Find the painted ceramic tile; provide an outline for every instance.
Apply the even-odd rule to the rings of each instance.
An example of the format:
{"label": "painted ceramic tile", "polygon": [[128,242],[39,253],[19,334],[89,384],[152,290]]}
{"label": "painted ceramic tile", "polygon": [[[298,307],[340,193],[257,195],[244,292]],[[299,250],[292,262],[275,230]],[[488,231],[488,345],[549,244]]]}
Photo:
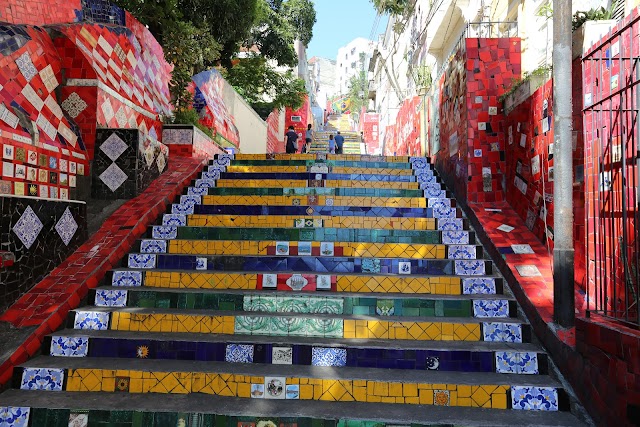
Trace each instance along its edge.
{"label": "painted ceramic tile", "polygon": [[427,162],[426,158],[415,158],[415,161],[413,158],[411,162],[412,169],[417,170],[429,169],[431,167],[430,166]]}
{"label": "painted ceramic tile", "polygon": [[156,254],[129,254],[128,259],[128,268],[135,268],[150,269],[155,268],[156,260]]}
{"label": "painted ceramic tile", "polygon": [[275,243],[276,249],[276,255],[282,256],[286,256],[289,255],[289,249],[290,247],[289,242],[277,242]]}
{"label": "painted ceramic tile", "polygon": [[34,243],[43,227],[42,223],[30,206],[27,207],[20,218],[16,223],[12,229],[17,236],[28,250]]}
{"label": "painted ceramic tile", "polygon": [[448,390],[437,390],[437,389],[433,391],[434,395],[434,405],[437,406],[450,406],[450,391]]}
{"label": "painted ceramic tile", "polygon": [[347,350],[339,348],[334,348],[312,347],[312,366],[325,366],[342,367],[346,366]]}
{"label": "painted ceramic tile", "polygon": [[418,182],[423,183],[438,183],[438,181],[437,177],[432,174],[432,172],[428,171],[420,171],[420,172],[416,177]]}
{"label": "painted ceramic tile", "polygon": [[265,399],[286,399],[285,385],[286,386],[286,377],[265,377]]}
{"label": "painted ceramic tile", "polygon": [[448,245],[452,245],[469,244],[469,232],[460,230],[446,230],[442,232],[442,243]]}
{"label": "painted ceramic tile", "polygon": [[53,336],[50,347],[50,355],[53,356],[76,357],[85,357],[87,356],[89,340],[88,337],[70,336]]}
{"label": "painted ceramic tile", "polygon": [[173,214],[186,215],[190,215],[194,213],[194,206],[192,205],[172,204],[171,213]]}
{"label": "painted ceramic tile", "polygon": [[152,237],[155,239],[175,239],[177,236],[177,226],[152,226]]}
{"label": "painted ceramic tile", "polygon": [[221,173],[222,172],[219,168],[214,170],[210,170],[202,173],[202,179],[204,180],[211,181],[215,182],[216,180],[220,179]]}
{"label": "painted ceramic tile", "polygon": [[[459,231],[463,230],[463,218],[441,218],[437,220],[438,230],[455,231]],[[468,243],[467,241],[463,243]],[[459,242],[462,243],[464,242]]]}
{"label": "painted ceramic tile", "polygon": [[254,345],[232,344],[227,344],[226,348],[225,357],[225,362],[236,363],[253,363],[254,349]]}
{"label": "painted ceramic tile", "polygon": [[191,206],[200,205],[202,202],[202,197],[199,195],[181,195],[180,198],[180,204],[186,206]]}
{"label": "painted ceramic tile", "polygon": [[434,186],[431,184],[427,184],[430,186],[422,190],[424,190],[424,197],[427,198],[445,198],[446,196],[446,191],[442,189],[438,186]]}
{"label": "painted ceramic tile", "polygon": [[5,144],[3,144],[2,158],[8,160],[12,160],[14,159],[15,149],[13,145]]}
{"label": "painted ceramic tile", "polygon": [[460,275],[485,275],[485,265],[484,261],[480,260],[455,260],[455,274]]}
{"label": "painted ceramic tile", "polygon": [[542,275],[536,265],[517,265],[516,268],[520,276],[525,277],[529,277],[542,276]]}
{"label": "painted ceramic tile", "polygon": [[451,206],[451,200],[447,198],[439,199],[434,198],[430,198],[429,200],[428,198],[428,205],[426,205],[430,208],[439,209],[450,208]]}
{"label": "painted ceramic tile", "polygon": [[70,211],[68,206],[56,224],[55,229],[65,245],[67,247],[78,229],[78,225]]}
{"label": "painted ceramic tile", "polygon": [[399,262],[398,263],[398,270],[399,274],[411,274],[411,262],[409,261],[401,261]]}
{"label": "painted ceramic tile", "polygon": [[89,414],[87,413],[70,413],[68,427],[86,427],[88,426],[88,422]]}
{"label": "painted ceramic tile", "polygon": [[331,276],[329,275],[319,275],[317,276],[316,277],[316,289],[321,290],[331,290]]}
{"label": "painted ceramic tile", "polygon": [[142,286],[142,271],[130,271],[126,270],[124,271],[114,271],[112,279],[112,286],[127,287],[137,287]]}
{"label": "painted ceramic tile", "polygon": [[324,256],[334,256],[334,242],[321,242],[320,247],[320,254]]}
{"label": "painted ceramic tile", "polygon": [[526,374],[539,374],[537,353],[533,352],[500,351],[495,353],[496,363],[496,372],[499,373]]}
{"label": "painted ceramic tile", "polygon": [[189,187],[188,190],[188,195],[199,196],[203,196],[208,194],[208,188],[206,187]]}
{"label": "painted ceramic tile", "polygon": [[490,342],[509,342],[522,343],[522,324],[500,323],[482,323],[483,336],[483,340]]}
{"label": "painted ceramic tile", "polygon": [[376,314],[380,316],[393,316],[395,311],[394,300],[388,299],[376,299]]}
{"label": "painted ceramic tile", "polygon": [[474,317],[509,317],[509,302],[506,300],[473,300],[473,309]]}
{"label": "painted ceramic tile", "polygon": [[115,163],[113,163],[99,175],[99,179],[113,192],[114,192],[126,181],[128,177],[126,173],[121,170]]}
{"label": "painted ceramic tile", "polygon": [[6,407],[0,407],[0,426],[7,427],[28,427],[29,423],[30,411],[30,407],[20,407],[8,406]]}
{"label": "painted ceramic tile", "polygon": [[289,385],[286,385],[286,392],[285,390],[286,399],[292,399],[294,400],[299,399],[299,385],[297,384],[293,384]]}
{"label": "painted ceramic tile", "polygon": [[496,228],[499,230],[508,233],[514,230],[514,227],[512,227],[506,224],[503,224]]}
{"label": "painted ceramic tile", "polygon": [[511,247],[514,253],[517,254],[533,254],[535,253],[529,244],[512,244]]}
{"label": "painted ceramic tile", "polygon": [[197,179],[195,182],[195,187],[198,188],[206,188],[204,189],[212,188],[216,187],[216,181],[213,179]]}
{"label": "painted ceramic tile", "polygon": [[91,330],[107,330],[109,322],[109,312],[85,311],[76,311],[75,314],[74,329]]}
{"label": "painted ceramic tile", "polygon": [[113,307],[126,307],[127,298],[128,294],[126,290],[108,290],[100,289],[96,290],[95,303],[96,306]]}
{"label": "painted ceramic tile", "polygon": [[272,364],[278,364],[291,365],[293,357],[293,351],[291,347],[277,347],[273,346],[272,349]]}
{"label": "painted ceramic tile", "polygon": [[62,391],[64,379],[64,369],[48,368],[24,368],[20,389],[25,390],[57,391]]}
{"label": "painted ceramic tile", "polygon": [[277,274],[263,274],[262,277],[262,288],[269,289],[275,289],[277,286]]}
{"label": "painted ceramic tile", "polygon": [[186,226],[187,224],[187,220],[185,215],[177,214],[164,214],[163,217],[163,224],[161,225],[168,226]]}
{"label": "painted ceramic tile", "polygon": [[477,258],[476,250],[476,246],[472,245],[448,245],[448,259],[455,259],[462,260],[460,259],[469,260],[473,260]]}
{"label": "painted ceramic tile", "polygon": [[251,398],[264,398],[265,396],[265,385],[263,384],[251,384]]}
{"label": "painted ceramic tile", "polygon": [[159,240],[155,239],[153,240],[142,240],[141,243],[140,252],[145,253],[167,253],[167,240]]}
{"label": "painted ceramic tile", "polygon": [[118,133],[114,132],[100,145],[100,150],[106,154],[112,161],[115,161],[127,150],[128,146],[117,134]]}
{"label": "painted ceramic tile", "polygon": [[511,386],[512,408],[518,410],[558,411],[558,393],[556,388],[548,387],[522,386]]}
{"label": "painted ceramic tile", "polygon": [[440,205],[439,205],[433,208],[433,217],[438,219],[443,218],[455,218],[457,214],[457,212],[456,208],[444,207]]}
{"label": "painted ceramic tile", "polygon": [[207,258],[201,257],[196,257],[196,270],[207,270]]}
{"label": "painted ceramic tile", "polygon": [[496,294],[496,287],[494,278],[462,278],[463,292],[464,295]]}
{"label": "painted ceramic tile", "polygon": [[298,255],[311,255],[312,253],[312,246],[311,242],[298,242]]}
{"label": "painted ceramic tile", "polygon": [[430,370],[438,370],[440,362],[439,357],[433,356],[427,356],[425,364],[427,369]]}
{"label": "painted ceramic tile", "polygon": [[305,277],[300,274],[294,274],[286,280],[286,284],[293,290],[295,291],[299,291],[303,289],[308,283],[308,281]]}
{"label": "painted ceramic tile", "polygon": [[26,166],[24,165],[15,164],[15,170],[14,177],[17,179],[26,179]]}

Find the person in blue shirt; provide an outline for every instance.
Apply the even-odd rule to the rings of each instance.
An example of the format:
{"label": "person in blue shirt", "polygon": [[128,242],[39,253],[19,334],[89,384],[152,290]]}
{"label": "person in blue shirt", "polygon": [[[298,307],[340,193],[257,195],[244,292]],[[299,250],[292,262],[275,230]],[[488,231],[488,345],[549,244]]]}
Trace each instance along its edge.
{"label": "person in blue shirt", "polygon": [[340,134],[340,131],[338,131],[336,137],[335,136],[335,141],[336,147],[335,154],[342,154],[343,152],[344,137]]}
{"label": "person in blue shirt", "polygon": [[336,145],[333,134],[330,134],[329,139],[329,153],[333,154],[335,151]]}
{"label": "person in blue shirt", "polygon": [[286,137],[286,153],[288,154],[292,154],[297,152],[297,142],[298,136],[296,132],[295,131],[293,126],[289,126],[288,130],[285,135]]}

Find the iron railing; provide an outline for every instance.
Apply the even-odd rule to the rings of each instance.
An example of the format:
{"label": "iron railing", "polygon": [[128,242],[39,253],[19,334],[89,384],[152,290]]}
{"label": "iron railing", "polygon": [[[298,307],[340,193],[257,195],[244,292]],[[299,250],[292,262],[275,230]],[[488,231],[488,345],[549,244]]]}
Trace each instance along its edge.
{"label": "iron railing", "polygon": [[583,117],[585,142],[585,158],[587,233],[587,315],[594,313],[616,320],[633,327],[640,327],[639,307],[640,259],[640,213],[638,207],[640,200],[640,86],[640,74],[638,32],[640,18],[637,16],[622,24],[582,57],[584,101]]}

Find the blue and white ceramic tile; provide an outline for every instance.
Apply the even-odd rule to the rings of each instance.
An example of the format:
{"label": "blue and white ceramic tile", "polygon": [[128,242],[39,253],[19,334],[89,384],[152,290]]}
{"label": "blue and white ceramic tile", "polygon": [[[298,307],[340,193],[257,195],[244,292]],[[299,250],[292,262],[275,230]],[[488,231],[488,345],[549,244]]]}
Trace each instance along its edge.
{"label": "blue and white ceramic tile", "polygon": [[181,195],[180,198],[180,204],[186,206],[193,206],[202,204],[202,199],[201,195],[194,195],[191,194],[187,195]]}
{"label": "blue and white ceramic tile", "polygon": [[196,270],[207,270],[207,258],[203,257],[196,257]]}
{"label": "blue and white ceramic tile", "polygon": [[213,165],[224,166],[229,166],[231,163],[232,158],[233,160],[233,155],[231,154],[220,154],[217,159],[213,160]]}
{"label": "blue and white ceramic tile", "polygon": [[177,236],[177,226],[152,226],[152,237],[155,239],[175,239]]}
{"label": "blue and white ceramic tile", "polygon": [[427,158],[412,158],[411,161],[411,166],[413,170],[419,170],[430,169],[430,166],[426,159]]}
{"label": "blue and white ceramic tile", "polygon": [[216,169],[215,170],[211,170],[203,172],[202,175],[202,179],[215,181],[219,179],[220,179],[221,173],[224,170]]}
{"label": "blue and white ceramic tile", "polygon": [[29,407],[17,407],[10,406],[6,407],[0,407],[0,427],[28,427],[29,423],[30,409]]}
{"label": "blue and white ceramic tile", "polygon": [[451,199],[445,198],[429,198],[427,202],[427,207],[437,209],[450,208],[451,206]]}
{"label": "blue and white ceramic tile", "polygon": [[537,353],[533,352],[500,351],[502,352],[496,352],[496,373],[528,374],[535,375],[539,374]]}
{"label": "blue and white ceramic tile", "polygon": [[467,231],[450,230],[442,231],[442,243],[448,245],[465,245],[469,244],[469,232]]}
{"label": "blue and white ceramic tile", "polygon": [[457,215],[457,208],[445,207],[439,206],[437,206],[431,209],[433,209],[433,217],[438,219],[443,218],[455,218]]}
{"label": "blue and white ceramic tile", "polygon": [[100,150],[106,154],[112,161],[115,161],[127,150],[128,146],[117,134],[118,133],[114,132],[100,145]]}
{"label": "blue and white ceramic tile", "polygon": [[189,187],[188,190],[188,195],[199,196],[203,196],[208,194],[208,188],[206,187]]}
{"label": "blue and white ceramic tile", "polygon": [[50,347],[50,355],[53,356],[76,357],[86,357],[88,352],[88,347],[89,341],[88,337],[74,336],[53,336]]}
{"label": "blue and white ceramic tile", "polygon": [[500,323],[482,323],[483,336],[483,340],[489,342],[503,342],[522,343],[522,324]]}
{"label": "blue and white ceramic tile", "polygon": [[464,295],[495,295],[496,291],[495,278],[463,278],[462,282]]}
{"label": "blue and white ceramic tile", "polygon": [[95,304],[96,306],[109,307],[125,307],[126,305],[128,293],[127,290],[122,290],[120,289],[114,290],[96,289]]}
{"label": "blue and white ceramic tile", "polygon": [[455,275],[485,275],[485,262],[482,260],[455,260]]}
{"label": "blue and white ceramic tile", "polygon": [[34,243],[43,227],[43,225],[37,215],[29,205],[27,207],[20,218],[15,224],[12,229],[26,248],[29,249]]}
{"label": "blue and white ceramic tile", "polygon": [[286,392],[285,390],[286,399],[290,399],[295,400],[299,399],[299,384],[288,384],[290,385],[286,385]]}
{"label": "blue and white ceramic tile", "polygon": [[419,183],[438,183],[438,179],[429,172],[425,171],[422,171],[418,176],[417,174],[417,179]]}
{"label": "blue and white ceramic tile", "polygon": [[195,187],[200,188],[212,188],[216,187],[216,181],[213,179],[197,179],[195,182]]}
{"label": "blue and white ceramic tile", "polygon": [[56,224],[55,229],[65,245],[67,247],[78,229],[78,225],[68,207],[67,207],[62,215]]}
{"label": "blue and white ceramic tile", "polygon": [[399,262],[398,263],[398,273],[401,274],[411,274],[411,262],[409,261],[401,261]]}
{"label": "blue and white ceramic tile", "polygon": [[171,213],[174,214],[185,215],[189,215],[194,213],[194,206],[192,205],[172,204],[172,205]]}
{"label": "blue and white ceramic tile", "polygon": [[428,187],[424,189],[424,197],[427,198],[446,198],[446,190],[441,189],[439,185],[440,184],[433,185],[435,184],[428,184],[427,183]]}
{"label": "blue and white ceramic tile", "polygon": [[347,350],[339,348],[332,348],[312,347],[312,366],[342,367],[346,366]]}
{"label": "blue and white ceramic tile", "polygon": [[511,386],[512,409],[521,410],[555,411],[558,411],[558,393],[556,388],[550,387],[520,386]]}
{"label": "blue and white ceramic tile", "polygon": [[129,254],[128,259],[128,268],[135,268],[150,269],[155,268],[156,260],[156,254]]}
{"label": "blue and white ceramic tile", "polygon": [[500,317],[504,318],[509,317],[509,302],[506,300],[473,300],[473,309],[474,317],[486,318],[490,317],[493,318]]}
{"label": "blue and white ceramic tile", "polygon": [[226,171],[226,166],[223,166],[215,164],[213,165],[209,165],[207,168],[207,172],[219,172],[221,173]]}
{"label": "blue and white ceramic tile", "polygon": [[50,368],[24,368],[20,389],[25,390],[57,391],[62,391],[64,378],[64,369]]}
{"label": "blue and white ceramic tile", "polygon": [[448,245],[448,259],[455,259],[462,260],[460,259],[469,260],[473,260],[477,258],[476,249],[477,249],[475,245]]}
{"label": "blue and white ceramic tile", "polygon": [[142,240],[141,243],[140,252],[145,253],[167,253],[167,240],[162,240],[156,239],[152,240]]}
{"label": "blue and white ceramic tile", "polygon": [[112,279],[112,286],[127,287],[138,287],[142,286],[142,272],[138,271],[130,271],[114,271]]}
{"label": "blue and white ceramic tile", "polygon": [[187,220],[185,215],[175,214],[164,214],[163,217],[163,225],[166,226],[186,226],[187,224]]}
{"label": "blue and white ceramic tile", "polygon": [[235,363],[253,363],[254,349],[254,345],[232,344],[227,344],[226,348],[225,359],[226,362]]}
{"label": "blue and white ceramic tile", "polygon": [[[462,218],[441,218],[437,220],[438,226],[438,230],[445,231],[463,231],[463,227],[464,223]],[[464,242],[458,242],[461,243],[468,243],[468,241]]]}
{"label": "blue and white ceramic tile", "polygon": [[109,322],[109,312],[85,311],[75,311],[74,329],[91,330],[107,330]]}

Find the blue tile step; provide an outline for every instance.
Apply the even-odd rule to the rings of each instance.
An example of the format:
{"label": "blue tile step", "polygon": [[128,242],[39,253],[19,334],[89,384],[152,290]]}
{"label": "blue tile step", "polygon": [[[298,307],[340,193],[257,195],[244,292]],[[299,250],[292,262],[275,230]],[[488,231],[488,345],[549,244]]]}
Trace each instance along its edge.
{"label": "blue tile step", "polygon": [[65,329],[45,337],[42,346],[42,354],[46,356],[65,357],[103,357],[132,359],[137,358],[193,361],[211,361],[237,363],[288,364],[296,365],[452,371],[512,373],[527,375],[547,375],[549,370],[547,354],[534,344],[526,343],[516,345],[497,342],[448,342],[396,341],[392,348],[385,340],[330,339],[307,337],[291,337],[281,341],[268,336],[254,336],[194,335],[179,333],[165,333],[160,337],[154,333]]}
{"label": "blue tile step", "polygon": [[[256,166],[260,167],[279,166],[312,166],[318,164],[325,164],[331,167],[347,167],[370,168],[375,169],[379,168],[386,169],[412,169],[412,165],[408,162],[367,161],[339,160],[334,159],[320,160],[315,159],[303,160],[240,160],[235,159],[231,161],[231,166]],[[216,165],[215,160],[210,162],[210,165]],[[428,163],[426,167],[432,167]]]}
{"label": "blue tile step", "polygon": [[416,182],[418,177],[411,175],[391,175],[377,174],[373,172],[370,174],[349,174],[327,173],[294,172],[290,173],[267,172],[220,172],[220,179],[240,180],[275,179],[318,180],[338,180],[384,182]]}

